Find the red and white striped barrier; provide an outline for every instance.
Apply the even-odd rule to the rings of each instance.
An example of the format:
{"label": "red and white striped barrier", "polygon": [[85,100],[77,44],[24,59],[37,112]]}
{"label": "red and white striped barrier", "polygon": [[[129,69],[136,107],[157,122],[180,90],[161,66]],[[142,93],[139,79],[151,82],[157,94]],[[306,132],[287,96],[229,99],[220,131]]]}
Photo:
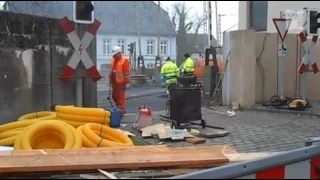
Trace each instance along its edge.
{"label": "red and white striped barrier", "polygon": [[303,31],[299,35],[299,37],[301,41],[305,51],[306,51],[305,55],[303,57],[302,62],[298,70],[300,74],[303,74],[304,72],[308,72],[308,65],[310,64],[315,75],[319,71],[318,67],[315,61],[314,60],[314,51],[318,37],[319,36],[313,36],[312,41],[309,48],[307,42],[307,38]]}
{"label": "red and white striped barrier", "polygon": [[101,76],[89,55],[86,50],[90,44],[95,35],[96,35],[97,31],[101,24],[101,22],[97,20],[95,20],[93,24],[91,24],[81,40],[75,31],[72,22],[70,22],[68,18],[66,17],[65,17],[61,19],[60,18],[59,23],[63,29],[70,41],[75,50],[72,56],[60,77],[65,80],[69,80],[76,69],[81,60],[85,67],[88,71],[89,75],[93,81],[97,81],[102,78],[101,77]]}
{"label": "red and white striped barrier", "polygon": [[320,179],[320,145],[312,145],[305,147],[296,149],[288,151],[276,153],[273,155],[268,156],[257,159],[258,160],[245,161],[237,163],[232,163],[228,165],[198,171],[187,174],[175,176],[168,179]]}
{"label": "red and white striped barrier", "polygon": [[254,174],[249,175],[238,178],[236,179],[317,179],[320,177],[317,173],[316,167],[320,164],[316,164],[317,160],[317,159],[313,160],[308,160],[283,166],[278,167],[258,172]]}

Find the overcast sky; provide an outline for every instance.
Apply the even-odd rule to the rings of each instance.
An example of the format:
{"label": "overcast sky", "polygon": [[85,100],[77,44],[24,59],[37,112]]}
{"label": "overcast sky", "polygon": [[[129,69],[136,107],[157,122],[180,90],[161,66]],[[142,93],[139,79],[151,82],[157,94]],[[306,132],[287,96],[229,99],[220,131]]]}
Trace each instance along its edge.
{"label": "overcast sky", "polygon": [[[223,31],[228,29],[238,23],[238,1],[218,1],[218,14],[236,14],[234,15],[230,15],[222,17],[221,29],[223,33]],[[203,1],[185,1],[187,5],[188,6],[192,7],[192,11],[190,12],[194,13],[196,12],[199,14],[203,14]],[[212,13],[213,19],[213,32],[214,36],[216,36],[216,32],[215,27],[216,27],[215,22],[214,1],[212,1],[212,8],[213,15]],[[165,9],[171,6],[172,2],[173,3],[178,1],[160,1],[162,7]],[[231,29],[231,30],[235,30],[239,28],[238,27],[237,25],[236,27]],[[0,1],[0,6],[2,6],[3,2],[4,1]]]}

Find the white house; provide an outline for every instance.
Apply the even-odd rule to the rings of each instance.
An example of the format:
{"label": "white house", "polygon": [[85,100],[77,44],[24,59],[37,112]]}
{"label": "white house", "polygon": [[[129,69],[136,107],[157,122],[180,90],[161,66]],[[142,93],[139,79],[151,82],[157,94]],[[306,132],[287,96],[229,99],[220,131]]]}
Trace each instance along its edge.
{"label": "white house", "polygon": [[[99,70],[102,64],[111,64],[111,53],[112,47],[117,45],[121,46],[124,54],[128,56],[128,45],[133,42],[136,42],[137,57],[139,52],[138,44],[137,19],[136,10],[138,9],[141,39],[141,52],[145,60],[145,65],[148,69],[154,67],[155,59],[157,52],[157,35],[160,34],[160,57],[165,60],[168,56],[172,59],[176,60],[176,32],[166,11],[161,8],[160,10],[159,23],[158,22],[158,5],[152,1],[138,1],[138,8],[134,6],[136,1],[95,1],[95,18],[102,22],[98,31],[97,38],[97,66]],[[39,1],[35,4],[27,1],[11,1],[10,4],[9,10],[15,12],[49,17],[60,18],[66,16],[70,19],[72,19],[72,1]]]}
{"label": "white house", "polygon": [[[130,43],[135,42],[136,44],[136,49],[137,57],[139,54],[137,23],[137,18],[136,14],[135,1],[106,1],[102,2],[98,2],[105,4],[103,17],[100,18],[103,24],[97,38],[97,57],[98,67],[102,64],[110,64],[111,58],[111,51],[113,46],[118,45],[122,48],[123,53],[128,56],[129,55],[128,48]],[[157,12],[158,5],[151,1],[138,1],[139,13],[139,19],[141,34],[141,55],[144,56],[145,64],[146,68],[154,68],[155,58],[157,54],[158,44],[157,35],[160,34],[160,56],[164,61],[168,56],[172,59],[176,59],[176,32],[172,24],[167,12],[160,8],[160,15],[159,17],[160,27],[158,23],[158,16]],[[99,9],[97,9],[98,13]]]}
{"label": "white house", "polygon": [[320,9],[320,1],[239,1],[239,29],[252,29],[257,31],[261,31],[276,32],[275,26],[271,18],[284,18],[288,17],[293,18],[292,24],[290,29],[296,33],[299,32],[294,30],[301,30],[302,26],[302,15],[301,11],[304,7],[309,8],[316,8]]}

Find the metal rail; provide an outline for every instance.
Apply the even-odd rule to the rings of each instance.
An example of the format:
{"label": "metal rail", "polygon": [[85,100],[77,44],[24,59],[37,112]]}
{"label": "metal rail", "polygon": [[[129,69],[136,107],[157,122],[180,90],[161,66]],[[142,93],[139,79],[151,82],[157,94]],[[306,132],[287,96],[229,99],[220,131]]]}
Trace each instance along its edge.
{"label": "metal rail", "polygon": [[233,179],[241,177],[272,168],[299,162],[307,160],[315,157],[320,156],[320,145],[315,145],[313,146],[305,147],[285,152],[273,155],[271,155],[268,157],[257,160],[250,161],[234,164],[209,169],[178,176],[171,177],[170,179],[225,179],[229,178]]}

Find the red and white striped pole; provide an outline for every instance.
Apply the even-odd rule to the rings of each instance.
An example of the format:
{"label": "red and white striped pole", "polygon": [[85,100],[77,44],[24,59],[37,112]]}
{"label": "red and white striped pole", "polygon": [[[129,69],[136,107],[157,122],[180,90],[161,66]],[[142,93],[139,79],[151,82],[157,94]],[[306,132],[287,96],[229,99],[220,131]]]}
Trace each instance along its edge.
{"label": "red and white striped pole", "polygon": [[85,67],[88,71],[89,75],[93,81],[97,81],[102,78],[101,77],[101,76],[89,55],[86,50],[90,44],[95,35],[96,35],[97,31],[101,24],[101,22],[97,20],[95,20],[93,24],[90,25],[87,31],[81,40],[75,31],[73,25],[66,16],[58,21],[69,39],[72,45],[75,50],[72,56],[64,70],[61,75],[62,79],[67,80],[69,80],[76,69],[76,68],[80,61],[82,61]]}

